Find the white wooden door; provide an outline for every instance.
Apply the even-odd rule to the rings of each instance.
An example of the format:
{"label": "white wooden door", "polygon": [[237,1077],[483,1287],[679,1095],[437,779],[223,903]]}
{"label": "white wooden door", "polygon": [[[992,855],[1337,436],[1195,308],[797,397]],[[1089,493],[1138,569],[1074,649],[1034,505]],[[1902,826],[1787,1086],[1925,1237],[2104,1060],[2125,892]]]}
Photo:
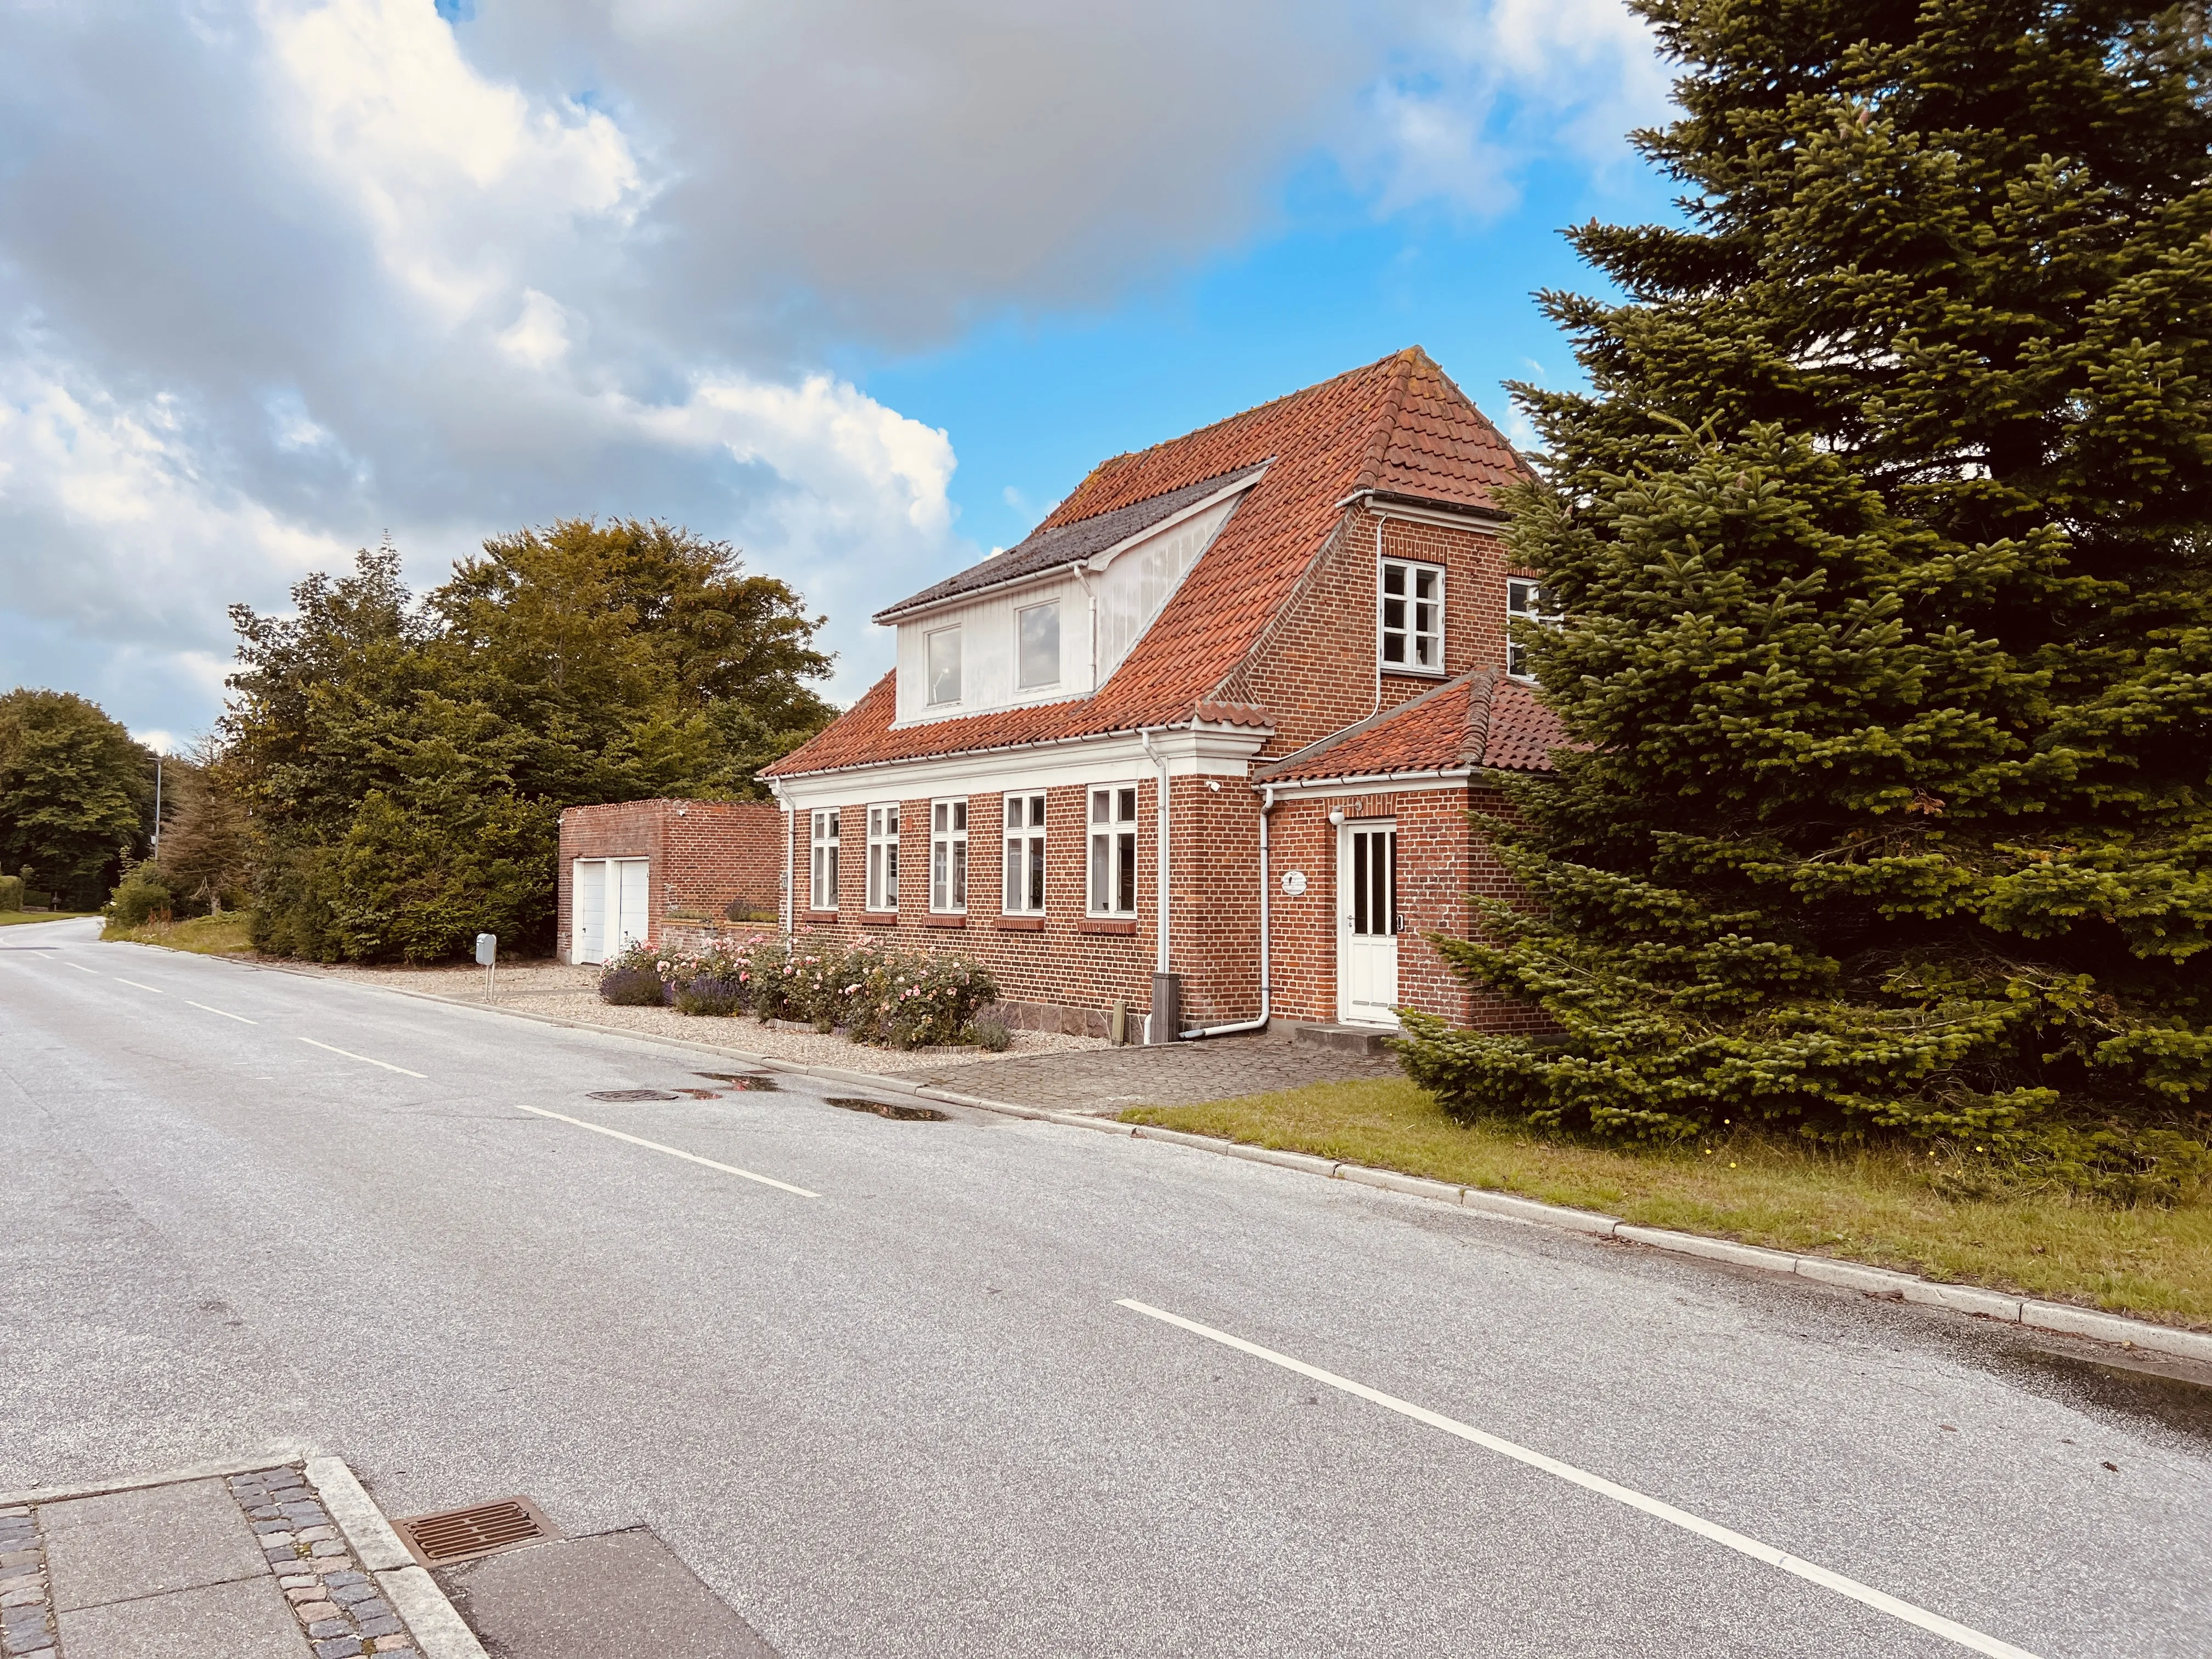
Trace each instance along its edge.
{"label": "white wooden door", "polygon": [[610,930],[613,951],[617,953],[646,939],[648,933],[649,860],[642,859],[610,860],[609,878],[610,893],[617,901],[619,910]]}
{"label": "white wooden door", "polygon": [[1396,853],[1394,820],[1352,820],[1340,825],[1338,866],[1338,1018],[1341,1023],[1396,1027],[1398,1024]]}
{"label": "white wooden door", "polygon": [[606,866],[605,860],[574,860],[572,868],[572,961],[580,963],[598,963],[606,959]]}

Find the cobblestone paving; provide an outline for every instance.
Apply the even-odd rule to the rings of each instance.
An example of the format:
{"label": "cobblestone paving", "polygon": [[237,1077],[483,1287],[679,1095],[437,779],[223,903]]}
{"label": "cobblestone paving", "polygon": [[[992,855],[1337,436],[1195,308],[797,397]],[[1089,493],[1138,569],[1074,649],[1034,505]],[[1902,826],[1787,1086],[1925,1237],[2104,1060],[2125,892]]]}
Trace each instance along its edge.
{"label": "cobblestone paving", "polygon": [[0,1509],[0,1646],[11,1659],[51,1659],[54,1650],[55,1636],[43,1548],[34,1516],[27,1507]]}
{"label": "cobblestone paving", "polygon": [[276,1468],[232,1477],[228,1483],[318,1659],[350,1659],[368,1653],[414,1655],[416,1646],[396,1613],[351,1557],[343,1535],[298,1469]]}
{"label": "cobblestone paving", "polygon": [[922,1080],[956,1092],[1010,1103],[1108,1115],[1134,1106],[1188,1104],[1319,1083],[1403,1075],[1394,1055],[1373,1055],[1324,1048],[1273,1032],[1152,1047],[1133,1046],[973,1062],[930,1073]]}

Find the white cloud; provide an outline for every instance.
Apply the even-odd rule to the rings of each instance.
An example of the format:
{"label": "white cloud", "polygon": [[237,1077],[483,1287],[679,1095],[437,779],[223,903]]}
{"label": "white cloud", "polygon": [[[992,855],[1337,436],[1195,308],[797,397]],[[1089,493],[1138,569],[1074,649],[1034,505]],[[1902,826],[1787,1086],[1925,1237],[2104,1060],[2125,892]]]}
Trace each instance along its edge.
{"label": "white cloud", "polygon": [[425,0],[82,0],[69,7],[0,7],[0,592],[24,673],[105,687],[151,727],[204,724],[173,708],[212,709],[228,656],[227,600],[274,607],[302,570],[341,564],[388,526],[425,582],[487,534],[571,513],[657,514],[732,540],[830,614],[847,695],[872,678],[881,650],[864,625],[887,591],[966,557],[949,502],[953,440],[819,369],[839,353],[939,345],[982,315],[1091,306],[1267,228],[1283,180],[1320,153],[1338,155],[1384,213],[1437,201],[1480,214],[1510,201],[1516,167],[1545,148],[1616,154],[1622,122],[1650,113],[1658,83],[1642,30],[1613,0],[1382,0],[1357,9],[1324,1],[819,0],[805,6],[732,6],[716,0],[564,0],[489,7],[456,30]]}

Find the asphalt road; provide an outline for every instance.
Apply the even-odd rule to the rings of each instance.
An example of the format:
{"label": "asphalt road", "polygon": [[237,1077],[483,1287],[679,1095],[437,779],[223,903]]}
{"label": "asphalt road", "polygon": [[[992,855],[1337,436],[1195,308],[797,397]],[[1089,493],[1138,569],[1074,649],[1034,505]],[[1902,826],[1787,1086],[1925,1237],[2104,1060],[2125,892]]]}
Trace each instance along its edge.
{"label": "asphalt road", "polygon": [[[2212,1653],[2212,1439],[2198,1390],[2067,1361],[2023,1333],[1541,1230],[1187,1150],[981,1114],[901,1123],[827,1104],[853,1086],[803,1082],[706,1102],[604,1103],[590,1091],[701,1085],[684,1053],[283,972],[94,941],[90,923],[0,932],[0,1490],[169,1467],[296,1439],[345,1455],[392,1515],[525,1492],[574,1535],[647,1523],[788,1659],[880,1655],[1938,1656],[1973,1650],[1906,1621],[1916,1607],[2047,1659]],[[1625,1490],[1896,1597],[1903,1616],[1773,1566],[1622,1499]],[[1451,1431],[1455,1424],[1614,1484],[1596,1491]],[[1190,1328],[1194,1324],[1380,1392],[1379,1401]]]}

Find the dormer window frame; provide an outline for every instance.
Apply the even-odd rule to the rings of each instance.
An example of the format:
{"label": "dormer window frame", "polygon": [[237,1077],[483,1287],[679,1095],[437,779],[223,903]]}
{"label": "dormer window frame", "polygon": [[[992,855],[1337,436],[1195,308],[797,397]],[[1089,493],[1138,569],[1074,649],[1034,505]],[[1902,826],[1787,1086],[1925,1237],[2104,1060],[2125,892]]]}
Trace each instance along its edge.
{"label": "dormer window frame", "polygon": [[[957,622],[924,631],[925,706],[933,709],[957,708],[963,701],[964,663],[963,624]],[[951,646],[951,696],[939,696],[943,674],[939,660],[939,641],[949,639]]]}
{"label": "dormer window frame", "polygon": [[[1440,679],[1446,677],[1447,568],[1439,562],[1394,556],[1378,556],[1376,566],[1376,652],[1382,673]],[[1395,660],[1389,653],[1395,640],[1401,653]],[[1397,592],[1390,591],[1394,574],[1400,580]],[[1425,650],[1429,660],[1420,660]]]}

